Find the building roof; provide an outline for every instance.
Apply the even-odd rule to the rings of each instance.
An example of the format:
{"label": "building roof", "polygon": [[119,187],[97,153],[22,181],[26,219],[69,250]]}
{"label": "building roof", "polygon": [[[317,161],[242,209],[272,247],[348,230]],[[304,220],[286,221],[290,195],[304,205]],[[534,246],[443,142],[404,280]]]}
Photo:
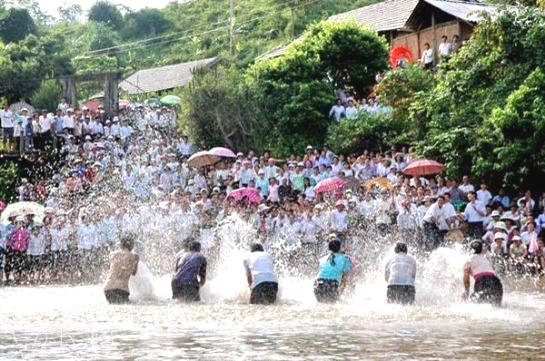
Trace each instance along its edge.
{"label": "building roof", "polygon": [[476,23],[479,19],[481,13],[485,12],[493,14],[497,11],[496,7],[492,5],[480,2],[468,1],[455,1],[433,0],[422,0],[425,2],[441,10],[446,13],[464,21]]}
{"label": "building roof", "polygon": [[282,45],[274,48],[258,56],[255,60],[258,61],[271,58],[275,58],[284,55],[286,50],[287,45]]}
{"label": "building roof", "polygon": [[331,16],[328,20],[341,21],[352,19],[358,24],[367,26],[378,32],[392,30],[402,29],[420,0],[386,0],[386,1],[366,6],[347,12]]}
{"label": "building roof", "polygon": [[191,78],[193,71],[199,68],[212,66],[217,61],[217,57],[171,65],[141,70],[137,71],[119,83],[119,88],[131,95],[160,91],[184,86]]}

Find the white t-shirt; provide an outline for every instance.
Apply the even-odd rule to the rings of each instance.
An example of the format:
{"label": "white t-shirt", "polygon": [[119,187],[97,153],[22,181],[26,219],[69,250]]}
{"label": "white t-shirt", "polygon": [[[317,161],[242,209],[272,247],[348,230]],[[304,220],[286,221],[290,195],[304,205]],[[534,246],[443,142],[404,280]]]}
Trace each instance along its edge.
{"label": "white t-shirt", "polygon": [[471,275],[476,275],[480,273],[495,273],[492,266],[490,262],[487,258],[480,254],[472,254],[469,258],[464,268],[470,267],[471,271]]}
{"label": "white t-shirt", "polygon": [[30,239],[29,244],[27,250],[27,254],[33,256],[39,256],[44,254],[45,252],[46,242],[45,235],[43,232],[39,232],[38,236],[32,233],[30,236]]}
{"label": "white t-shirt", "polygon": [[65,251],[68,249],[68,245],[70,233],[70,229],[68,227],[64,227],[60,229],[56,228],[52,228],[50,231],[51,239],[51,251]]}
{"label": "white t-shirt", "polygon": [[12,112],[8,110],[6,111],[2,109],[0,109],[0,113],[1,127],[4,128],[13,128],[14,126],[14,116]]}
{"label": "white t-shirt", "polygon": [[433,51],[431,48],[426,50],[422,53],[422,55],[421,62],[424,64],[428,64],[433,63],[434,58]]}
{"label": "white t-shirt", "polygon": [[278,283],[278,278],[274,271],[274,263],[272,257],[268,253],[264,252],[256,251],[258,252],[251,252],[244,262],[248,267],[252,275],[252,289],[258,285],[263,282],[274,282]]}
{"label": "white t-shirt", "polygon": [[398,253],[388,260],[385,267],[385,279],[388,283],[388,285],[409,285],[414,286],[416,274],[416,267],[417,267],[415,259],[411,256],[404,253]]}

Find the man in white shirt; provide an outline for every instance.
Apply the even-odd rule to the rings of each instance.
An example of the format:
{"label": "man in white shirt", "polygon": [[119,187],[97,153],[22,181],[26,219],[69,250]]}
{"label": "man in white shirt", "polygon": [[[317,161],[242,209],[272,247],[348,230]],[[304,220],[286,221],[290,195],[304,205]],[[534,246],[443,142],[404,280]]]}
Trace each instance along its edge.
{"label": "man in white shirt", "polygon": [[429,43],[425,43],[424,46],[424,50],[421,57],[421,60],[420,60],[422,64],[425,69],[433,69],[434,58],[434,54],[433,49],[432,50]]}
{"label": "man in white shirt", "polygon": [[438,48],[439,55],[441,62],[447,61],[451,57],[452,49],[452,44],[447,41],[448,37],[444,34],[441,38],[442,40]]}
{"label": "man in white shirt", "polygon": [[335,121],[339,122],[341,118],[345,115],[345,108],[342,104],[342,100],[341,99],[337,99],[337,104],[333,105],[329,113],[329,117],[334,119]]}
{"label": "man in white shirt", "polygon": [[470,192],[475,192],[475,188],[474,187],[469,181],[469,177],[466,175],[464,175],[462,179],[462,185],[461,183],[458,187],[458,189],[464,193],[464,198],[467,199],[467,194]]}
{"label": "man in white shirt", "polygon": [[441,231],[444,231],[445,225],[449,226],[452,217],[451,212],[446,205],[447,204],[445,196],[438,196],[437,201],[429,207],[423,219],[423,226],[424,236],[426,244],[425,245],[428,249],[432,249],[438,247],[442,240]]}
{"label": "man in white shirt", "polygon": [[57,109],[61,111],[62,115],[65,115],[70,107],[71,106],[67,103],[67,99],[66,98],[62,98],[60,103],[58,105]]}
{"label": "man in white shirt", "polygon": [[358,115],[358,109],[354,107],[354,101],[351,97],[348,101],[348,105],[345,110],[345,114],[347,119],[353,119],[351,120],[357,119]]}
{"label": "man in white shirt", "polygon": [[250,304],[274,304],[276,301],[278,289],[278,278],[274,270],[274,262],[272,256],[265,251],[262,245],[258,243],[251,244],[251,254],[245,259],[243,263],[246,270],[246,274],[248,285],[251,289]]}
{"label": "man in white shirt", "polygon": [[480,186],[480,189],[476,192],[477,198],[477,200],[486,206],[493,199],[492,194],[488,191],[486,183],[482,182]]}
{"label": "man in white shirt", "polygon": [[483,233],[483,221],[486,214],[486,208],[481,202],[477,201],[475,192],[470,191],[467,195],[469,202],[466,206],[464,213],[464,217],[468,224],[467,234],[473,239],[481,240]]}
{"label": "man in white shirt", "polygon": [[335,233],[336,233],[339,238],[342,238],[341,241],[344,239],[344,235],[348,228],[348,215],[345,209],[344,201],[340,200],[335,203],[335,209],[330,215],[330,230]]}
{"label": "man in white shirt", "polygon": [[412,304],[415,300],[415,286],[416,270],[417,266],[414,258],[408,255],[407,244],[400,242],[396,244],[394,249],[395,255],[390,258],[386,263],[385,270],[385,279],[388,284],[387,291],[387,298],[389,303]]}
{"label": "man in white shirt", "polygon": [[66,115],[64,116],[62,121],[63,127],[64,130],[68,130],[69,135],[74,133],[75,123],[75,121],[72,108],[68,108],[66,111]]}
{"label": "man in white shirt", "polygon": [[13,112],[10,111],[7,102],[0,111],[0,117],[2,132],[3,149],[8,150],[13,146],[14,138],[14,132],[15,118]]}

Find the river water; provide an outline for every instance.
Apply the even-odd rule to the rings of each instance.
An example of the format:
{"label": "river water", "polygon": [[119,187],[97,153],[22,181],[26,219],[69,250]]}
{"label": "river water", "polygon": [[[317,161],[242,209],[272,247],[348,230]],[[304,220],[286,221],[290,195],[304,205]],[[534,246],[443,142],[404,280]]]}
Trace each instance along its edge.
{"label": "river water", "polygon": [[464,257],[460,250],[438,249],[428,258],[419,261],[416,305],[406,307],[387,304],[380,262],[366,272],[357,282],[354,292],[337,305],[319,305],[314,301],[311,278],[281,277],[279,303],[274,306],[251,306],[247,304],[249,293],[245,285],[242,268],[226,262],[222,271],[200,291],[204,302],[193,305],[178,304],[170,299],[169,277],[141,276],[153,286],[153,296],[146,287],[138,286],[141,294],[133,291],[131,305],[107,305],[99,285],[74,286],[0,287],[0,359],[59,360],[156,360],[160,359],[245,360],[384,360],[412,359],[425,360],[532,360],[545,359],[545,294],[530,285],[515,288],[507,281],[503,307],[498,308],[461,302],[460,268]]}

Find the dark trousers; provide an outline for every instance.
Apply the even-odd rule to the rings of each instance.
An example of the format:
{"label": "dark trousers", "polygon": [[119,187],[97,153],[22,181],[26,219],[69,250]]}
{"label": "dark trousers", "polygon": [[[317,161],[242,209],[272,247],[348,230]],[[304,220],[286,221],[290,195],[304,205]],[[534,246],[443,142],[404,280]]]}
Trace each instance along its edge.
{"label": "dark trousers", "polygon": [[119,289],[114,289],[110,290],[105,290],[104,293],[107,300],[110,304],[121,304],[128,303],[129,301],[129,292]]}
{"label": "dark trousers", "polygon": [[474,287],[474,292],[471,298],[477,302],[490,303],[497,306],[501,306],[503,295],[503,287],[500,280],[494,275],[480,276],[475,282]]}
{"label": "dark trousers", "polygon": [[467,230],[467,235],[472,239],[476,239],[481,240],[483,233],[483,223],[482,221],[480,222],[468,222],[467,225],[468,225]]}
{"label": "dark trousers", "polygon": [[423,223],[424,241],[424,248],[427,250],[431,250],[436,248],[440,245],[441,241],[441,234],[436,224],[425,222]]}
{"label": "dark trousers", "polygon": [[250,300],[250,304],[274,304],[276,301],[278,289],[278,283],[274,282],[261,282],[252,289]]}
{"label": "dark trousers", "polygon": [[335,280],[317,279],[314,284],[314,293],[317,301],[321,303],[333,303],[337,301],[339,296],[338,288],[340,284]]}
{"label": "dark trousers", "polygon": [[201,288],[196,284],[178,284],[173,280],[171,284],[173,298],[185,302],[199,302],[200,300],[199,288]]}
{"label": "dark trousers", "polygon": [[410,285],[388,285],[387,290],[387,299],[389,303],[396,303],[404,305],[413,304],[415,300],[415,290],[414,286]]}

